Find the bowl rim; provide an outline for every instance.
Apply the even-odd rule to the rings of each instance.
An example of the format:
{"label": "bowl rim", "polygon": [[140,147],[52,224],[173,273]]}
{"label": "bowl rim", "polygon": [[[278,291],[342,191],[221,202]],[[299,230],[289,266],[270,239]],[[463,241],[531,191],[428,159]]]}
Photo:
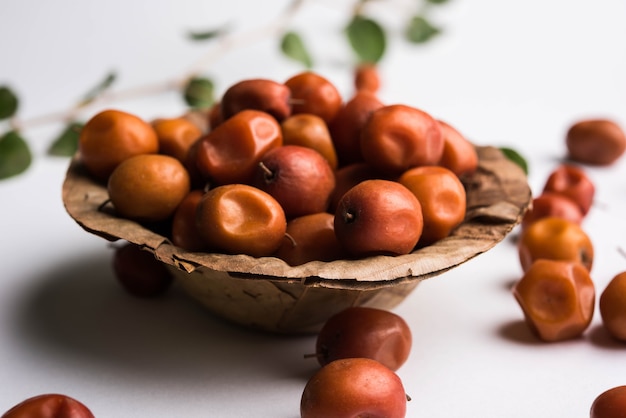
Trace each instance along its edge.
{"label": "bowl rim", "polygon": [[297,266],[291,266],[276,257],[258,257],[210,253],[190,252],[172,244],[167,237],[134,221],[117,217],[108,201],[108,193],[105,185],[90,177],[81,162],[79,152],[71,159],[62,188],[62,200],[67,213],[86,231],[110,241],[124,240],[136,244],[153,253],[158,260],[189,273],[199,269],[207,269],[225,273],[238,278],[298,283],[309,286],[343,289],[372,289],[434,277],[454,268],[487,251],[503,240],[520,222],[531,203],[532,197],[526,174],[519,166],[508,159],[496,146],[475,146],[479,158],[477,170],[473,174],[460,177],[467,193],[467,207],[465,219],[449,236],[433,244],[415,250],[410,254],[399,256],[376,256],[353,260],[339,260],[327,262],[313,261]]}

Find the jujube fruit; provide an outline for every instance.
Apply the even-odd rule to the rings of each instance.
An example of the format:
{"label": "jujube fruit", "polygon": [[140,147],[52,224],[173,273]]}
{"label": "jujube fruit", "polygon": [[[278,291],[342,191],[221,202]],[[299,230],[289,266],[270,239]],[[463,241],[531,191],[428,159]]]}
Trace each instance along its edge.
{"label": "jujube fruit", "polygon": [[149,298],[158,296],[164,293],[171,285],[173,281],[173,277],[167,268],[165,264],[156,259],[154,255],[148,251],[143,249],[138,245],[131,243],[127,243],[122,246],[115,249],[112,263],[114,273],[118,281],[127,292],[134,296],[144,298]]}
{"label": "jujube fruit", "polygon": [[326,159],[333,170],[337,169],[338,161],[335,146],[327,125],[325,121],[316,115],[302,113],[290,117],[282,121],[281,126],[283,137],[283,145],[295,145],[304,146],[316,150]]}
{"label": "jujube fruit", "polygon": [[393,371],[375,360],[364,358],[349,358],[334,361],[323,367],[309,379],[303,391],[300,406],[300,412],[301,418],[352,418],[357,417],[380,418],[402,418],[406,416],[407,396],[401,380]]}
{"label": "jujube fruit", "polygon": [[328,211],[334,214],[336,211],[339,201],[347,191],[359,183],[365,180],[379,179],[380,175],[367,163],[362,162],[360,163],[353,163],[339,168],[335,173],[335,187],[332,193]]}
{"label": "jujube fruit", "polygon": [[287,218],[327,211],[331,194],[335,186],[335,179],[333,171],[324,157],[316,151],[310,148],[294,145],[285,145],[269,151],[263,155],[256,170],[251,184],[273,196],[281,205]]}
{"label": "jujube fruit", "polygon": [[191,190],[178,206],[173,216],[171,226],[171,239],[173,244],[189,251],[202,251],[207,249],[204,240],[200,237],[196,223],[196,217],[197,211],[200,201],[204,194],[204,190]]}
{"label": "jujube fruit", "polygon": [[202,136],[202,130],[195,124],[188,119],[181,117],[176,118],[163,118],[153,121],[152,125],[156,133],[159,143],[159,153],[172,156],[182,162],[184,162],[191,146]]}
{"label": "jujube fruit", "polygon": [[543,192],[551,192],[560,194],[567,197],[577,203],[584,217],[588,213],[592,205],[595,193],[595,187],[593,183],[586,173],[582,168],[569,164],[562,164],[550,173],[543,188]]}
{"label": "jujube fruit", "polygon": [[513,288],[514,295],[523,311],[526,322],[532,331],[541,339],[545,341],[558,341],[578,337],[588,328],[593,315],[595,303],[595,291],[594,284],[587,269],[579,263],[557,260],[539,259],[532,264]]}
{"label": "jujube fruit", "polygon": [[81,130],[78,145],[81,160],[90,174],[100,181],[106,181],[115,167],[128,158],[140,154],[156,153],[160,150],[157,136],[151,125],[137,116],[126,112],[110,109],[98,113],[87,121]]}
{"label": "jujube fruit", "polygon": [[445,146],[440,124],[427,113],[419,109],[405,105],[397,104],[385,106],[373,112],[362,129],[361,138],[361,150],[364,160],[380,172],[392,175],[399,175],[410,168],[423,165],[436,165],[440,160]]}
{"label": "jujube fruit", "polygon": [[340,200],[335,215],[335,232],[340,242],[349,253],[357,257],[362,257],[376,255],[402,255],[411,252],[415,247],[421,235],[423,227],[423,220],[421,206],[414,194],[401,184],[393,181],[378,179],[374,179],[361,182],[346,192]]}
{"label": "jujube fruit", "polygon": [[157,154],[146,154],[132,157],[119,164],[109,178],[107,188],[110,199],[118,215],[142,222],[156,222],[165,220],[171,217],[178,206],[190,190],[190,178],[183,164],[173,157]]}
{"label": "jujube fruit", "polygon": [[334,84],[324,77],[314,72],[308,71],[294,75],[283,83],[289,88],[291,94],[292,114],[306,113],[310,114],[314,114],[322,118],[327,123],[333,119],[341,107],[343,101],[341,95]]}
{"label": "jujube fruit", "polygon": [[518,243],[518,254],[522,268],[525,272],[537,259],[563,260],[567,261],[578,262],[586,268],[591,271],[594,258],[594,247],[587,233],[576,223],[558,217],[547,217],[535,221],[521,232]]}
{"label": "jujube fruit", "polygon": [[626,272],[622,272],[613,277],[600,295],[599,304],[599,308],[603,325],[607,332],[617,340],[626,341]]}
{"label": "jujube fruit", "polygon": [[225,119],[229,118],[243,110],[251,109],[265,112],[273,116],[279,122],[291,115],[290,97],[291,93],[289,88],[284,84],[272,80],[264,79],[249,79],[240,81],[232,85],[226,90],[221,99],[221,116]]}
{"label": "jujube fruit", "polygon": [[423,166],[410,169],[403,173],[398,182],[408,188],[417,198],[421,204],[424,225],[421,237],[418,243],[421,246],[429,245],[450,235],[451,231],[464,220],[466,209],[466,193],[463,185],[455,173],[446,168],[438,166]]}
{"label": "jujube fruit", "polygon": [[590,418],[626,418],[626,385],[617,386],[607,390],[598,395],[593,402],[590,409]]}
{"label": "jujube fruit", "polygon": [[364,162],[363,155],[361,151],[361,134],[363,127],[373,112],[384,105],[377,96],[369,92],[359,91],[342,106],[328,125],[334,143],[340,166],[343,166],[358,162]]}
{"label": "jujube fruit", "polygon": [[548,217],[556,217],[568,220],[577,224],[581,224],[584,217],[580,208],[573,200],[559,193],[548,192],[544,192],[533,198],[531,207],[524,215],[522,222],[522,228],[526,228],[532,223],[540,219]]}
{"label": "jujube fruit", "polygon": [[237,183],[249,183],[261,157],[269,150],[282,145],[282,132],[276,119],[267,113],[255,110],[243,110],[226,120],[208,134],[199,140],[195,153],[195,167],[204,178],[213,185],[221,185]]}
{"label": "jujube fruit", "polygon": [[596,165],[609,165],[613,163],[623,155],[626,148],[626,135],[620,126],[612,120],[606,119],[590,119],[588,120],[582,120],[572,125],[567,132],[566,137],[566,144],[568,151],[568,157],[572,160],[585,164]]}
{"label": "jujube fruit", "polygon": [[292,266],[300,265],[310,261],[318,261],[327,262],[345,258],[347,254],[337,239],[334,230],[334,216],[326,212],[319,212],[294,218],[288,221],[285,235],[280,246],[274,255]]}
{"label": "jujube fruit", "polygon": [[478,156],[474,145],[469,141],[454,127],[448,123],[439,120],[439,122],[444,140],[444,146],[442,155],[438,164],[449,169],[458,176],[468,175],[474,173],[478,166]]}
{"label": "jujube fruit", "polygon": [[375,64],[363,63],[358,65],[355,69],[354,74],[354,86],[357,91],[366,91],[372,93],[377,93],[380,88],[381,82],[379,73],[377,68]]}
{"label": "jujube fruit", "polygon": [[231,254],[246,254],[257,257],[272,255],[279,247],[286,231],[286,218],[283,210],[279,203],[269,194],[252,186],[240,184],[229,184],[214,188],[205,193],[198,206],[197,217],[196,221],[200,235],[210,249]]}
{"label": "jujube fruit", "polygon": [[19,403],[3,414],[1,418],[94,418],[93,413],[81,402],[64,394],[49,393],[51,394],[44,394],[31,397]]}
{"label": "jujube fruit", "polygon": [[316,342],[316,356],[319,363],[323,366],[337,359],[361,357],[376,360],[392,370],[397,370],[407,361],[412,345],[412,336],[409,326],[403,318],[387,310],[365,307],[351,307],[339,312],[328,319],[318,334]]}

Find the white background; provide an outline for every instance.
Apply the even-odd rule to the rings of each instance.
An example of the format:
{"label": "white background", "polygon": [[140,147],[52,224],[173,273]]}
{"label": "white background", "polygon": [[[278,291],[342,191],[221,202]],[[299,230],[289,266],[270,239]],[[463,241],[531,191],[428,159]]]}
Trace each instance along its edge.
{"label": "white background", "polygon": [[[21,176],[0,182],[0,413],[29,396],[50,392],[65,393],[86,403],[98,417],[298,417],[301,391],[317,365],[302,356],[312,351],[315,337],[279,337],[251,332],[214,319],[176,287],[164,299],[145,301],[131,298],[117,285],[110,270],[111,244],[82,231],[63,210],[60,190],[68,160],[44,155],[50,139],[63,125],[55,124],[24,130],[35,153],[33,167]],[[446,32],[428,46],[411,47],[394,37],[382,66],[383,101],[412,104],[452,123],[477,144],[512,146],[529,159],[531,187],[536,194],[565,153],[564,134],[572,122],[585,117],[609,117],[626,127],[626,3],[622,0],[529,0],[522,2],[451,0],[450,4],[434,8],[432,17]],[[525,418],[586,417],[594,397],[610,387],[626,384],[626,345],[612,341],[602,328],[598,310],[583,338],[559,343],[541,343],[530,334],[510,290],[521,273],[512,236],[489,252],[444,275],[425,281],[395,310],[408,321],[415,337],[409,361],[398,371],[412,400],[408,405],[408,417],[516,417]],[[1,0],[0,7],[0,84],[9,84],[21,98],[19,117],[24,120],[68,108],[111,70],[119,74],[114,91],[175,78],[212,51],[211,43],[192,43],[184,37],[188,29],[200,30],[227,24],[240,33],[263,25],[278,16],[287,1],[86,1]],[[583,226],[593,240],[597,254],[592,274],[599,294],[612,276],[626,269],[626,260],[617,250],[626,246],[626,160],[611,167],[586,169],[597,186],[596,202]],[[301,30],[318,62],[315,69],[334,81],[345,95],[351,93],[350,54],[341,33],[351,3],[346,0],[310,0],[292,24]],[[211,64],[206,71],[217,82],[218,94],[236,80],[259,77],[283,80],[302,69],[279,54],[275,36],[236,48]],[[107,104],[149,118],[179,114],[185,107],[177,94],[171,93]],[[396,1],[387,10],[374,6],[382,21],[398,32],[410,1]],[[88,117],[100,108],[96,105],[82,116]]]}

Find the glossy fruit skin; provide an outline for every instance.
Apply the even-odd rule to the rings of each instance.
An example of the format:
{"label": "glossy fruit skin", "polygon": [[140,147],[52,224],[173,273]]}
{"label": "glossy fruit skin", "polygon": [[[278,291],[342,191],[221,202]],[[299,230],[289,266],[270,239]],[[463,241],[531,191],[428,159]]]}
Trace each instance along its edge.
{"label": "glossy fruit skin", "polygon": [[217,102],[209,108],[207,116],[209,131],[213,130],[219,126],[224,120],[221,107],[221,102]]}
{"label": "glossy fruit skin", "polygon": [[418,244],[419,246],[429,245],[450,235],[451,231],[464,220],[466,209],[466,193],[463,185],[456,174],[444,167],[438,166],[420,166],[408,170],[397,180],[410,190],[417,198],[421,205],[424,224],[422,235]]}
{"label": "glossy fruit skin", "polygon": [[203,251],[206,246],[203,239],[200,237],[196,223],[196,217],[198,206],[204,194],[203,190],[195,189],[197,190],[191,190],[178,206],[172,218],[171,231],[171,235],[172,243],[177,246],[189,251]]}
{"label": "glossy fruit skin", "polygon": [[66,395],[52,393],[34,396],[23,401],[13,407],[2,415],[2,418],[94,418],[92,412],[81,402]]}
{"label": "glossy fruit skin", "polygon": [[326,212],[319,213],[305,215],[289,220],[287,224],[286,235],[281,245],[274,255],[292,266],[300,265],[310,261],[318,261],[327,262],[348,257],[343,248],[337,239],[334,230],[334,216]]}
{"label": "glossy fruit skin", "polygon": [[157,135],[159,143],[159,153],[171,156],[184,163],[191,146],[202,136],[202,130],[195,124],[188,119],[182,117],[177,118],[171,118],[157,119],[151,123]]}
{"label": "glossy fruit skin", "polygon": [[291,92],[289,88],[284,84],[272,80],[264,79],[250,79],[237,82],[228,88],[223,95],[221,101],[221,114],[224,119],[227,119],[243,110],[250,109],[262,111],[271,115],[279,122],[290,116],[291,112],[290,100]]}
{"label": "glossy fruit skin", "polygon": [[358,357],[374,359],[394,371],[398,370],[407,360],[412,346],[412,336],[409,326],[403,318],[387,310],[364,307],[352,307],[341,311],[328,319],[318,334],[316,342],[316,351],[318,362],[323,366],[337,359]]}
{"label": "glossy fruit skin", "polygon": [[380,418],[402,418],[406,416],[407,397],[401,380],[393,371],[375,360],[363,358],[351,358],[336,360],[323,367],[307,382],[301,398],[300,411],[301,418],[352,418],[357,417]]}
{"label": "glossy fruit skin", "polygon": [[212,186],[239,183],[249,183],[256,168],[261,158],[266,152],[283,144],[280,126],[274,117],[267,113],[255,110],[243,110],[225,121],[200,140],[196,152],[196,167],[205,180],[210,182]]}
{"label": "glossy fruit skin", "polygon": [[128,158],[139,154],[156,153],[160,150],[157,136],[151,125],[142,119],[132,114],[113,109],[109,109],[96,114],[85,124],[80,133],[78,147],[81,159],[89,173],[100,181],[106,181],[116,166]]}
{"label": "glossy fruit skin", "polygon": [[376,179],[361,182],[345,193],[339,202],[335,216],[335,232],[339,240],[346,250],[355,257],[363,257],[382,254],[389,255],[400,255],[409,253],[414,249],[422,233],[423,221],[421,206],[417,198],[405,186],[393,181]]}
{"label": "glossy fruit skin", "polygon": [[478,166],[478,156],[475,148],[473,144],[453,126],[443,121],[439,120],[439,122],[444,140],[444,149],[440,160],[438,164],[452,171],[458,176],[470,175],[475,172]]}
{"label": "glossy fruit skin", "polygon": [[513,287],[513,293],[524,313],[526,322],[532,331],[541,339],[545,341],[560,341],[578,337],[587,329],[593,316],[595,301],[595,291],[594,284],[587,269],[579,263],[557,260],[539,259],[532,264],[518,283]]}
{"label": "glossy fruit skin", "polygon": [[310,71],[307,71],[297,74],[286,80],[284,84],[288,87],[291,93],[292,105],[292,114],[308,113],[316,115],[322,118],[327,123],[333,119],[341,107],[343,100],[335,85],[319,74]]}
{"label": "glossy fruit skin", "polygon": [[314,213],[323,212],[327,210],[332,192],[335,186],[335,179],[333,171],[324,157],[316,151],[310,148],[294,145],[285,145],[269,151],[263,155],[260,161],[261,166],[257,168],[251,184],[270,194],[280,203],[288,219]]}
{"label": "glossy fruit skin", "polygon": [[601,294],[599,301],[599,308],[603,324],[608,333],[616,339],[622,341],[626,341],[626,272],[621,272],[612,278]]}
{"label": "glossy fruit skin", "polygon": [[374,94],[364,91],[358,91],[342,106],[333,119],[328,125],[336,150],[339,162],[339,166],[344,166],[364,161],[361,149],[361,133],[365,124],[369,119],[372,113],[383,106],[383,102]]}
{"label": "glossy fruit skin", "polygon": [[571,160],[585,164],[602,166],[611,165],[621,157],[626,150],[626,135],[619,125],[612,120],[604,119],[591,119],[587,120],[582,120],[572,125],[569,129],[566,135],[566,144],[568,151],[568,156]]}
{"label": "glossy fruit skin", "polygon": [[316,115],[302,113],[294,115],[282,121],[281,126],[283,137],[283,145],[295,145],[304,146],[316,150],[325,158],[332,169],[335,170],[338,165],[338,160],[333,141],[327,125],[325,121]]}
{"label": "glossy fruit skin", "polygon": [[587,215],[592,205],[595,193],[595,187],[593,183],[582,168],[568,164],[562,164],[550,173],[547,179],[542,192],[551,192],[560,194],[569,198],[578,204],[583,216]]}
{"label": "glossy fruit skin", "polygon": [[353,163],[339,168],[335,173],[335,187],[331,195],[329,207],[329,212],[334,214],[336,211],[341,197],[350,189],[359,183],[365,180],[377,179],[381,177],[369,164],[362,162],[360,163]]}
{"label": "glossy fruit skin", "polygon": [[107,188],[111,202],[119,216],[142,222],[156,222],[165,220],[171,217],[179,205],[190,190],[190,178],[183,164],[173,157],[157,154],[146,154],[132,157],[121,163],[113,172],[109,178]]}
{"label": "glossy fruit skin", "polygon": [[440,124],[428,114],[419,109],[405,105],[398,104],[385,106],[372,113],[362,130],[361,139],[361,150],[364,160],[377,170],[390,175],[398,175],[411,168],[423,165],[437,165],[441,158],[445,146]]}
{"label": "glossy fruit skin", "polygon": [[199,204],[196,221],[200,235],[205,242],[208,248],[221,252],[232,254],[246,254],[257,257],[268,256],[272,255],[279,247],[286,231],[286,218],[283,210],[279,203],[271,196],[265,192],[252,186],[240,184],[231,184],[217,187],[205,193]]}
{"label": "glossy fruit skin", "polygon": [[173,277],[167,269],[165,264],[156,259],[154,255],[148,251],[144,250],[137,244],[127,243],[122,246],[115,249],[112,262],[113,270],[118,281],[127,292],[135,297],[144,298],[151,298],[159,296],[167,291],[170,287],[173,281]]}
{"label": "glossy fruit skin", "polygon": [[590,409],[590,418],[626,418],[626,385],[614,387],[605,391],[596,397]]}
{"label": "glossy fruit skin", "polygon": [[594,258],[594,250],[592,242],[586,232],[577,224],[562,218],[548,217],[536,221],[523,230],[520,235],[518,243],[518,252],[522,270],[527,271],[534,262],[539,259],[546,259],[579,262],[590,271],[592,267]]}
{"label": "glossy fruit skin", "polygon": [[544,192],[533,199],[531,207],[524,215],[522,222],[522,228],[525,228],[537,220],[548,217],[556,217],[565,219],[580,225],[584,217],[580,208],[573,200],[561,194],[550,192]]}

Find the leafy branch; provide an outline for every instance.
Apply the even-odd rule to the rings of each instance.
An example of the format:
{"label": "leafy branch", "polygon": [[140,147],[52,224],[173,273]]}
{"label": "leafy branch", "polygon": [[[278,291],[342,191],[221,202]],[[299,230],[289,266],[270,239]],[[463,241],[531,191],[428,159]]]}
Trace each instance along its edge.
{"label": "leafy branch", "polygon": [[[117,91],[112,90],[118,75],[114,72],[110,72],[68,109],[24,120],[19,117],[19,97],[8,85],[0,86],[0,128],[7,126],[0,135],[0,180],[18,175],[26,171],[32,163],[33,155],[24,133],[34,127],[62,121],[66,125],[51,142],[47,155],[71,157],[77,150],[80,131],[83,125],[81,115],[96,104],[111,103],[127,98],[147,96],[169,91],[179,91],[187,106],[192,109],[208,109],[215,103],[215,88],[213,80],[202,75],[212,65],[232,50],[272,37],[278,37],[278,46],[285,58],[297,62],[306,69],[312,69],[316,63],[299,31],[291,27],[293,20],[307,4],[318,0],[292,0],[286,9],[274,19],[261,26],[238,32],[234,31],[226,25],[201,31],[188,31],[187,36],[191,42],[211,42],[211,48],[183,74],[173,79]],[[391,7],[397,6],[398,0],[354,0],[353,10],[346,26],[338,32],[350,46],[357,63],[377,64],[383,59],[389,39],[389,32],[368,9],[376,3]],[[404,40],[413,44],[425,44],[441,32],[441,28],[433,24],[429,15],[430,7],[448,2],[450,0],[420,0],[413,5],[411,13],[399,13],[400,24],[404,26]]]}

